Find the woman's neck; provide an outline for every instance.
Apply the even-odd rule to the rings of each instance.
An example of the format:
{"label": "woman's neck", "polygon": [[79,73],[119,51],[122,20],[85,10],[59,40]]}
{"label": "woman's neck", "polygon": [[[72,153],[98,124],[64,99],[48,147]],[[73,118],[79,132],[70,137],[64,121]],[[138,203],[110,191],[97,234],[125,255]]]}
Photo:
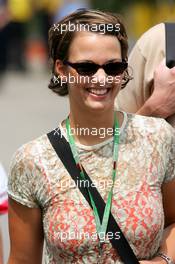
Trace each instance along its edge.
{"label": "woman's neck", "polygon": [[[69,117],[71,130],[72,134],[74,137],[75,141],[80,143],[84,145],[94,145],[99,143],[113,136],[114,120],[114,109],[109,110],[111,111],[101,112],[86,113],[80,112],[70,111],[70,113]],[[120,127],[123,121],[123,115],[121,112],[117,112],[116,114],[119,122]]]}

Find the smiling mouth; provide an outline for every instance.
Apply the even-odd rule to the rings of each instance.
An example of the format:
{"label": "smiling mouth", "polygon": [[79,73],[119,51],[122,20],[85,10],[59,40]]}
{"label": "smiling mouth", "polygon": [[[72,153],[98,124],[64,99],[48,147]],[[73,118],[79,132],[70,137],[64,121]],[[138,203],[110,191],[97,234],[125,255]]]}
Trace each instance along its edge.
{"label": "smiling mouth", "polygon": [[103,88],[99,89],[91,88],[87,88],[87,91],[92,94],[99,96],[103,96],[107,94],[111,89],[109,88]]}

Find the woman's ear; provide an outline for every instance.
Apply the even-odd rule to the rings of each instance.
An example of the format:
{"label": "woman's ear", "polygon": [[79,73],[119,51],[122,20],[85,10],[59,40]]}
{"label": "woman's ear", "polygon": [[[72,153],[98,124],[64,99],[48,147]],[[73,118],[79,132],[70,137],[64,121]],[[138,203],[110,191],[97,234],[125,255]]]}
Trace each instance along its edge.
{"label": "woman's ear", "polygon": [[67,77],[66,67],[65,66],[61,60],[57,59],[55,63],[55,74],[60,77],[63,81],[66,81]]}

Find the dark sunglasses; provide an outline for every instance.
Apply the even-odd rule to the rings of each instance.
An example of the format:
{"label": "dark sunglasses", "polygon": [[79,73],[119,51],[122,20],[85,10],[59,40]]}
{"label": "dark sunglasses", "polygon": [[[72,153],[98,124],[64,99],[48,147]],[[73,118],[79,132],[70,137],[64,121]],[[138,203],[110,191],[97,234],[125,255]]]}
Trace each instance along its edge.
{"label": "dark sunglasses", "polygon": [[76,70],[78,74],[85,76],[91,76],[95,74],[99,68],[103,68],[103,69],[107,75],[114,76],[121,75],[128,66],[128,63],[124,60],[121,61],[113,62],[109,62],[105,64],[101,65],[91,62],[84,62],[76,63],[72,63],[68,61],[64,61],[63,63],[70,66]]}

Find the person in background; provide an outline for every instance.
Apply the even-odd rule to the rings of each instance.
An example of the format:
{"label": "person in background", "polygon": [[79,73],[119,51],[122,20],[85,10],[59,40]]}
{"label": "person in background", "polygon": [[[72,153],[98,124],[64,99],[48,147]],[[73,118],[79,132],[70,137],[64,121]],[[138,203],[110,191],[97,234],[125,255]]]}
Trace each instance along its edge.
{"label": "person in background", "polygon": [[143,34],[140,38],[136,43],[129,56],[128,62],[132,72],[133,72],[133,79],[126,85],[125,89],[121,90],[116,100],[116,105],[122,110],[129,112],[147,116],[152,116],[165,118],[171,125],[175,126],[175,119],[173,115],[175,112],[175,67],[169,69],[165,64],[165,23],[161,23],[153,27]]}
{"label": "person in background", "polygon": [[61,1],[59,6],[53,16],[53,22],[57,22],[58,21],[64,17],[78,9],[83,8],[90,8],[90,4],[88,0],[64,0],[66,1]]}
{"label": "person in background", "polygon": [[25,46],[26,44],[25,39],[26,35],[27,23],[32,16],[32,6],[30,0],[20,1],[22,0],[0,0],[2,2],[1,6],[3,6],[2,13],[0,21],[0,59],[0,69],[3,74],[6,70],[25,71],[26,69]]}
{"label": "person in background", "polygon": [[9,22],[10,22],[10,16],[7,4],[7,0],[0,0],[0,74],[2,74],[6,71],[7,67],[8,55],[8,30],[7,30]]}
{"label": "person in background", "polygon": [[52,24],[53,16],[55,12],[55,10],[58,10],[61,4],[61,1],[59,0],[51,0],[53,1],[47,0],[41,0],[39,1],[31,0],[34,14],[35,23],[39,24],[39,28],[38,29],[42,39],[44,46],[45,50],[46,48],[46,52],[48,55],[48,31],[50,27]]}
{"label": "person in background", "polygon": [[[7,213],[8,208],[8,204],[7,189],[7,177],[4,169],[1,163],[0,164],[0,218],[1,216],[1,215]],[[0,227],[0,264],[4,263],[3,262],[3,242],[2,235],[1,224]]]}

